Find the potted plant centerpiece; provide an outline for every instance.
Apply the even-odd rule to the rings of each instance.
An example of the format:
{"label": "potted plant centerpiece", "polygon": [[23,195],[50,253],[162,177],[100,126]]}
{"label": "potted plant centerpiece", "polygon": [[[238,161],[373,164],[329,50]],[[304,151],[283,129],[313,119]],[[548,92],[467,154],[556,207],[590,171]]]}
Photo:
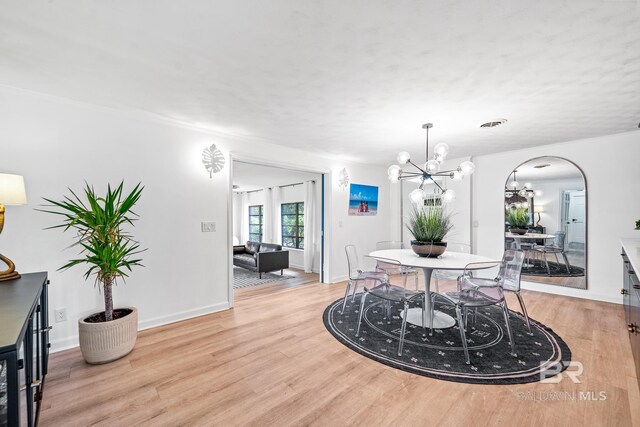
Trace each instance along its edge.
{"label": "potted plant centerpiece", "polygon": [[510,227],[509,231],[515,234],[522,235],[526,234],[528,230],[529,218],[526,208],[521,207],[519,208],[513,208],[507,209],[505,217],[507,222]]}
{"label": "potted plant centerpiece", "polygon": [[445,252],[447,245],[443,240],[452,227],[451,217],[442,206],[428,205],[420,209],[415,206],[406,226],[415,239],[411,241],[411,245],[414,252],[421,257],[437,257],[441,255]]}
{"label": "potted plant centerpiece", "polygon": [[81,351],[86,361],[91,364],[106,363],[123,357],[133,349],[137,335],[137,309],[133,307],[113,308],[112,289],[118,279],[124,279],[133,267],[141,265],[141,260],[136,257],[141,251],[139,245],[125,229],[128,225],[132,227],[137,215],[131,210],[140,198],[143,187],[139,183],[127,196],[123,194],[123,181],[115,190],[108,186],[105,197],[98,196],[92,187],[86,184],[83,199],[70,190],[72,196],[65,196],[62,201],[46,200],[50,205],[42,211],[62,216],[61,224],[48,228],[61,228],[65,231],[72,230],[76,232],[74,246],[81,246],[80,257],[71,260],[58,270],[64,270],[84,263],[88,268],[84,274],[85,280],[92,276],[104,295],[105,310],[79,320],[79,339]]}

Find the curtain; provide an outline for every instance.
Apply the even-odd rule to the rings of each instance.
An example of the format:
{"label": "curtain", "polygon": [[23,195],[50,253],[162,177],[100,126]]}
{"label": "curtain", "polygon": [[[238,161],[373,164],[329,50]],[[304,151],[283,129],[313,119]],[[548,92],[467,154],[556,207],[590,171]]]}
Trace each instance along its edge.
{"label": "curtain", "polygon": [[306,181],[305,186],[304,211],[304,271],[310,274],[313,270],[313,263],[315,255],[316,237],[316,212],[315,183],[312,181]]}
{"label": "curtain", "polygon": [[249,198],[249,194],[243,191],[241,201],[241,208],[240,212],[241,220],[241,236],[240,240],[241,244],[246,243],[249,239],[249,223],[248,212]]}
{"label": "curtain", "polygon": [[273,214],[271,219],[269,223],[272,229],[272,242],[278,244],[282,244],[281,219],[281,188],[277,186],[271,189],[271,202]]}
{"label": "curtain", "polygon": [[263,237],[262,241],[266,243],[275,243],[274,236],[273,218],[274,216],[272,190],[268,188],[264,188],[263,191],[264,195],[263,218]]}

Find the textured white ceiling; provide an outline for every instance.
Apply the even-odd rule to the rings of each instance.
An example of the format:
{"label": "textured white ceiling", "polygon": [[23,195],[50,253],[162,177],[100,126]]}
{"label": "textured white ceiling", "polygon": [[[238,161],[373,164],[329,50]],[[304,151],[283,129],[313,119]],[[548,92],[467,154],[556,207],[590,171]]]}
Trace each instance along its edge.
{"label": "textured white ceiling", "polygon": [[305,172],[254,164],[237,161],[233,161],[233,184],[240,187],[234,191],[249,191],[272,187],[299,183],[311,180],[315,180],[319,183],[322,175]]}
{"label": "textured white ceiling", "polygon": [[[227,133],[257,137],[274,143],[381,164],[390,163],[401,148],[422,156],[424,135],[420,125],[433,121],[432,142],[449,142],[452,157],[482,154],[634,130],[640,120],[640,2],[620,0],[474,1],[384,1],[302,0],[188,1],[152,0],[14,1],[4,1],[0,10],[0,83],[118,108],[143,110],[169,118]],[[509,123],[493,130],[478,129],[478,124],[503,116]]]}

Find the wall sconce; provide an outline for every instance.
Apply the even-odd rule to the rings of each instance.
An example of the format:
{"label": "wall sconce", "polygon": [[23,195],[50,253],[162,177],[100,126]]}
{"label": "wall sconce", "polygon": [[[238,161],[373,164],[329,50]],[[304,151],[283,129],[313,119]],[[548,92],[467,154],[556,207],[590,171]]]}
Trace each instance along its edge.
{"label": "wall sconce", "polygon": [[212,144],[211,146],[204,149],[202,156],[202,162],[205,168],[209,173],[212,179],[213,173],[219,173],[223,168],[225,163],[225,159],[223,153],[217,148],[215,144]]}
{"label": "wall sconce", "polygon": [[338,177],[338,184],[342,190],[345,190],[348,186],[350,182],[350,178],[348,172],[345,167],[339,172]]}
{"label": "wall sconce", "polygon": [[[4,219],[5,209],[4,205],[25,205],[27,201],[23,176],[8,174],[0,174],[0,234],[4,225]],[[0,259],[9,267],[5,270],[0,270],[0,281],[12,280],[20,277],[20,275],[15,269],[15,264],[8,258],[0,253]]]}

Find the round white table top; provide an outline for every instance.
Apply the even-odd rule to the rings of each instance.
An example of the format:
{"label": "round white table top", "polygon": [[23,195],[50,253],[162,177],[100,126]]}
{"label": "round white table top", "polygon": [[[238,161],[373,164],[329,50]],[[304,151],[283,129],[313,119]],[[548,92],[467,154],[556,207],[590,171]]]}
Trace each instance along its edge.
{"label": "round white table top", "polygon": [[523,235],[516,234],[508,232],[506,232],[504,236],[508,238],[519,239],[546,239],[555,238],[556,236],[552,234],[527,233]]}
{"label": "round white table top", "polygon": [[[421,257],[414,253],[412,249],[391,249],[387,250],[378,250],[370,253],[368,256],[381,261],[394,261],[402,265],[411,267],[447,270],[463,270],[469,263],[481,263],[485,262],[498,263],[501,261],[482,256],[465,253],[449,251],[445,251],[444,254],[437,258]],[[483,269],[488,267],[480,265],[469,269]]]}

